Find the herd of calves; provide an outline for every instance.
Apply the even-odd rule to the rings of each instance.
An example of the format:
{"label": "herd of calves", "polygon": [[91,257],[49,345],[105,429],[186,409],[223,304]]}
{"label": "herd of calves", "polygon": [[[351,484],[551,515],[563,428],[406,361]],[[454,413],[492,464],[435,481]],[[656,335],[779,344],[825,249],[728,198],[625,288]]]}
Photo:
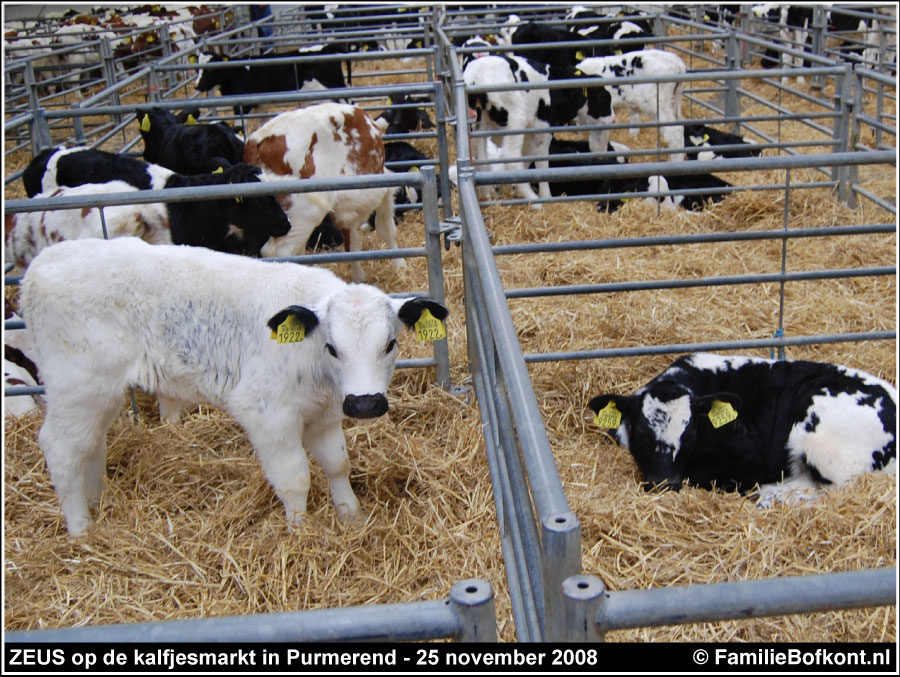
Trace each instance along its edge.
{"label": "herd of calves", "polygon": [[[395,204],[408,200],[405,189],[386,188],[228,197],[112,206],[29,212],[6,215],[6,259],[24,270],[18,307],[27,329],[6,333],[6,384],[43,383],[44,420],[38,437],[71,535],[80,534],[91,525],[90,505],[99,499],[105,477],[106,435],[128,388],[139,387],[158,397],[161,419],[175,424],[186,409],[206,401],[228,412],[246,432],[267,477],[293,525],[304,518],[310,482],[309,455],[324,469],[338,516],[350,520],[361,513],[351,485],[342,418],[372,419],[389,411],[387,392],[397,357],[399,332],[409,329],[428,339],[445,337],[446,305],[421,295],[397,299],[365,283],[360,263],[352,264],[352,284],[320,268],[257,259],[300,255],[309,247],[342,245],[356,252],[370,223],[389,249],[396,249]],[[588,403],[597,424],[631,452],[647,488],[679,489],[683,485],[758,494],[760,504],[813,495],[817,486],[842,484],[858,474],[895,468],[896,388],[871,374],[832,364],[694,353],[681,358],[635,393],[598,395]],[[161,108],[141,108],[136,115],[144,143],[144,160],[87,148],[50,148],[37,155],[22,176],[28,196],[72,198],[99,194],[381,174],[389,163],[429,162],[407,143],[383,143],[384,133],[412,131],[423,122],[421,112],[407,99],[375,120],[351,103],[325,103],[274,116],[243,141],[224,123],[196,124],[195,110],[177,116]],[[562,141],[547,133],[501,135],[496,146],[484,135],[473,141],[472,158],[524,169],[523,156],[536,155],[536,167],[625,162],[624,150],[602,128],[622,109],[663,122],[660,134],[673,159],[759,153],[738,136],[683,122],[680,111],[681,81],[664,86],[644,85],[507,90],[469,96],[476,131],[534,130],[577,122],[599,125],[586,142]],[[491,54],[488,45],[465,58],[463,71],[467,86],[594,77],[684,74],[684,64],[676,55],[652,48],[605,56],[547,54]],[[596,196],[710,187],[708,198],[720,199],[730,186],[709,174],[622,180],[611,179],[515,185],[520,197],[531,202],[560,194]],[[32,398],[6,397],[5,415],[21,415]],[[688,209],[703,205],[695,193],[665,198]],[[527,43],[541,42],[525,24],[514,33]],[[600,209],[614,211],[619,200],[599,197]]]}

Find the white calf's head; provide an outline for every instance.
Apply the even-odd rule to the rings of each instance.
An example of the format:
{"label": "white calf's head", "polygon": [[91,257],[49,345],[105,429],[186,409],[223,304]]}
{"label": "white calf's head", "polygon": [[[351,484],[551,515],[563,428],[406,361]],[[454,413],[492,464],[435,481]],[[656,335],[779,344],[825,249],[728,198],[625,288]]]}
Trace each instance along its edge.
{"label": "white calf's head", "polygon": [[291,306],[279,312],[269,320],[268,325],[275,333],[283,323],[302,325],[306,336],[318,336],[315,345],[321,346],[322,354],[315,358],[322,360],[327,370],[331,373],[342,398],[343,413],[351,418],[366,419],[382,416],[388,411],[387,390],[397,358],[397,334],[404,327],[413,328],[426,309],[438,320],[443,320],[449,313],[444,306],[428,298],[393,299],[374,287],[362,284],[351,284],[330,296],[320,305],[313,308]]}

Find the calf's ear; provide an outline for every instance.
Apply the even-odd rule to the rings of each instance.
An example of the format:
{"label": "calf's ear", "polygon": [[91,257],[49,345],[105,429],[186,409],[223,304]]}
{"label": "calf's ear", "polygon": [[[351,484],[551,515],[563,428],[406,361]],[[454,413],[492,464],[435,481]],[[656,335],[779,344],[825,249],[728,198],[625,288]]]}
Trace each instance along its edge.
{"label": "calf's ear", "polygon": [[447,308],[441,304],[431,299],[422,297],[418,297],[413,299],[401,300],[397,303],[401,304],[396,308],[399,319],[409,328],[413,328],[420,318],[423,312],[427,309],[434,318],[442,321],[448,316],[449,312]]}
{"label": "calf's ear", "polygon": [[692,399],[692,418],[706,419],[713,428],[718,429],[738,419],[742,410],[743,402],[739,395],[729,392],[719,392],[698,397]]}
{"label": "calf's ear", "polygon": [[732,392],[723,391],[714,393],[692,398],[692,407],[693,413],[705,414],[716,401],[729,404],[736,409],[742,408],[743,402],[742,398],[737,394]]}
{"label": "calf's ear", "polygon": [[629,396],[625,396],[613,394],[604,394],[594,397],[589,401],[588,406],[596,415],[595,420],[598,426],[610,429],[617,429],[621,423],[623,416],[629,416],[633,408],[633,398]]}
{"label": "calf's ear", "polygon": [[303,306],[292,305],[278,312],[268,320],[267,325],[273,332],[277,332],[279,327],[290,318],[302,324],[305,330],[306,336],[315,329],[319,322],[317,315],[311,310]]}

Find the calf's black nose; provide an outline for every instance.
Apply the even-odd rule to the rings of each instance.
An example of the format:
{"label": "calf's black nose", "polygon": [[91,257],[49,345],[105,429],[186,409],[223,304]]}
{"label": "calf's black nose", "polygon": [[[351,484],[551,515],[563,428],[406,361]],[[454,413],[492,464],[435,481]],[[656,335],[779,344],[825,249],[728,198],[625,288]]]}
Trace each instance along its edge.
{"label": "calf's black nose", "polygon": [[354,418],[363,419],[380,417],[386,413],[389,407],[387,399],[384,394],[366,395],[350,395],[346,396],[343,402],[343,411],[345,415]]}

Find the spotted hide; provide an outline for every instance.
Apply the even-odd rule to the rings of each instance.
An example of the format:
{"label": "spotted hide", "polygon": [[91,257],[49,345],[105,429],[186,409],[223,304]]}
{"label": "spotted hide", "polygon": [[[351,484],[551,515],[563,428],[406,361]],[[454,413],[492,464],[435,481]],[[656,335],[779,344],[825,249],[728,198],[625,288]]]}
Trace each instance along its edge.
{"label": "spotted hide", "polygon": [[735,490],[747,493],[758,489],[761,507],[791,496],[809,496],[806,491],[829,485],[841,485],[859,474],[881,470],[894,471],[896,464],[896,388],[885,381],[858,370],[827,363],[773,360],[699,353],[679,358],[665,371],[630,396],[602,395],[589,401],[599,426],[612,429],[617,441],[630,450],[647,485],[679,490],[683,482],[707,489]]}
{"label": "spotted hide", "polygon": [[[346,104],[325,103],[299,110],[280,114],[261,127],[249,137],[245,145],[244,160],[263,169],[263,180],[278,181],[288,177],[310,179],[349,177],[385,173],[385,154],[381,128],[360,108]],[[262,250],[263,256],[295,256],[303,253],[311,233],[328,214],[344,237],[344,243],[348,251],[359,251],[361,247],[360,225],[365,223],[374,211],[376,231],[389,248],[397,248],[395,223],[393,215],[393,187],[281,195],[279,199],[292,224],[291,230],[287,235],[270,239]],[[365,278],[361,265],[354,261],[351,265],[353,281],[361,281]],[[402,259],[393,259],[392,263],[398,268],[407,266]]]}
{"label": "spotted hide", "polygon": [[[681,104],[684,82],[634,83],[611,84],[605,86],[611,96],[613,110],[628,110],[632,124],[639,122],[641,116],[663,123],[676,123],[682,119]],[[679,76],[686,73],[686,67],[682,59],[673,53],[652,49],[647,49],[620,55],[585,58],[578,63],[578,71],[591,77],[615,78]],[[682,124],[667,124],[660,127],[660,136],[664,144],[671,150],[679,151],[684,145],[684,134]],[[610,129],[603,129],[589,133],[592,152],[600,152],[606,148],[609,140]],[[673,161],[685,160],[684,152],[674,152],[670,156]],[[581,114],[582,123],[595,123],[595,116]],[[638,130],[633,128],[631,132],[636,135]]]}

